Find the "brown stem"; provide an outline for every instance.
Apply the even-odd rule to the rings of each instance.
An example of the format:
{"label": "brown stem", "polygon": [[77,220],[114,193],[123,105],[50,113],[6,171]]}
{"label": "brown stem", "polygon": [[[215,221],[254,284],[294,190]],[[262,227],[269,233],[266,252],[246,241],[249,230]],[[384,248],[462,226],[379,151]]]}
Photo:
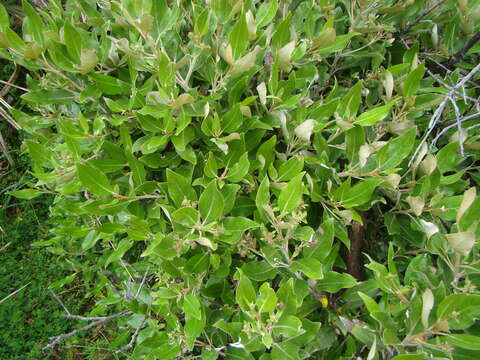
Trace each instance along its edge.
{"label": "brown stem", "polygon": [[[350,250],[343,246],[342,256],[345,263],[347,267],[347,272],[358,280],[362,280],[362,265],[361,255],[364,243],[365,226],[360,223],[361,222],[353,221],[349,232],[350,246]],[[365,217],[362,213],[363,223],[365,224]]]}
{"label": "brown stem", "polygon": [[469,39],[463,48],[453,55],[452,55],[450,59],[443,63],[446,67],[450,67],[459,62],[462,61],[467,52],[478,42],[480,41],[480,31],[478,31],[473,37]]}
{"label": "brown stem", "polygon": [[434,5],[430,8],[426,10],[421,14],[400,33],[403,34],[407,33],[410,29],[418,24],[424,17],[428,15],[432,12],[438,7],[443,4],[446,0],[440,0],[439,2]]}

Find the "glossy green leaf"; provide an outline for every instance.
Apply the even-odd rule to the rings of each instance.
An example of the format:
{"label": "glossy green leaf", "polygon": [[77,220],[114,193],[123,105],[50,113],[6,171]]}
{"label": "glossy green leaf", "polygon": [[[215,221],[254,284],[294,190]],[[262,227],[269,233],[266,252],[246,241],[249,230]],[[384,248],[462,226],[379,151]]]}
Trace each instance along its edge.
{"label": "glossy green leaf", "polygon": [[215,180],[212,180],[202,193],[199,199],[199,210],[203,220],[207,222],[218,220],[223,213],[224,201],[223,197],[221,193],[217,188],[217,184]]}
{"label": "glossy green leaf", "polygon": [[304,174],[300,173],[291,180],[281,191],[280,195],[278,199],[278,206],[281,213],[285,214],[292,211],[299,205],[302,200],[303,190],[303,182],[302,182]]}
{"label": "glossy green leaf", "polygon": [[113,188],[108,179],[101,171],[90,166],[79,163],[76,166],[78,176],[82,184],[89,190],[94,194],[98,196],[105,196],[113,194]]}

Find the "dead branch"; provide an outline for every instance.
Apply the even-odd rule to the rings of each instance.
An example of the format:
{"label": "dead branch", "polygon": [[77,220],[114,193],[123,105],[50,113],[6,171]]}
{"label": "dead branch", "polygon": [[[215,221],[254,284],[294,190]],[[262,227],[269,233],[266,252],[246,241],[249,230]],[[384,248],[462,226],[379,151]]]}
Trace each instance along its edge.
{"label": "dead branch", "polygon": [[431,13],[437,8],[441,5],[447,1],[445,0],[440,0],[439,2],[434,5],[430,8],[421,13],[418,17],[403,30],[402,29],[401,34],[405,34],[406,33],[412,28],[422,21],[422,19]]}
{"label": "dead branch", "polygon": [[72,331],[68,333],[63,334],[49,338],[50,342],[41,349],[44,351],[54,347],[60,343],[64,340],[68,339],[76,335],[81,332],[88,330],[109,321],[131,314],[131,312],[126,310],[116,314],[110,316],[104,317],[101,319],[93,322],[81,328]]}
{"label": "dead branch", "polygon": [[443,63],[447,68],[450,67],[463,60],[463,59],[467,53],[476,43],[480,41],[480,31],[479,31],[471,38],[470,38],[463,48],[453,55],[452,55],[450,59]]}

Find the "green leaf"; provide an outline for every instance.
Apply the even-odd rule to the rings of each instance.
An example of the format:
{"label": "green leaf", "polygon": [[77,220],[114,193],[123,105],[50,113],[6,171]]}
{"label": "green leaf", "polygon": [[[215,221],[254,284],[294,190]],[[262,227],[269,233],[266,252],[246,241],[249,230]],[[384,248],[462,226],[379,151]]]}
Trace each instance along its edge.
{"label": "green leaf", "polygon": [[97,169],[80,163],[76,165],[78,177],[83,185],[94,194],[98,196],[105,196],[109,195],[113,193],[113,188],[105,174]]}
{"label": "green leaf", "polygon": [[242,310],[247,311],[251,308],[255,301],[256,295],[255,289],[249,279],[242,273],[240,273],[240,277],[239,281],[237,285],[235,297],[238,304]]}
{"label": "green leaf", "polygon": [[288,339],[294,337],[299,336],[306,331],[302,328],[302,322],[297,317],[289,315],[290,316],[285,316],[280,319],[273,327],[273,332],[276,337],[281,335]]}
{"label": "green leaf", "polygon": [[244,53],[247,48],[248,44],[248,30],[245,16],[242,14],[239,19],[239,20],[232,29],[229,36],[229,42],[232,47],[234,59],[239,59]]}
{"label": "green leaf", "polygon": [[375,313],[380,311],[380,307],[379,306],[371,297],[359,291],[360,292],[357,292],[360,297],[368,310],[371,313]]}
{"label": "green leaf", "polygon": [[359,159],[359,151],[361,146],[365,144],[365,133],[364,129],[359,126],[356,126],[350,129],[345,132],[346,151],[347,157],[351,163],[356,163]]}
{"label": "green leaf", "polygon": [[21,98],[27,101],[32,102],[38,104],[68,104],[72,103],[75,99],[75,95],[68,91],[61,89],[56,89],[52,90],[34,90],[27,93],[21,96]]}
{"label": "green leaf", "polygon": [[369,180],[362,181],[350,188],[345,191],[341,191],[343,188],[339,188],[336,194],[335,193],[337,201],[341,202],[342,206],[346,208],[350,208],[362,205],[368,202],[371,198],[373,193],[377,186],[384,182],[380,179],[371,179]]}
{"label": "green leaf", "polygon": [[188,260],[185,266],[185,271],[190,274],[200,274],[204,272],[208,269],[209,263],[209,254],[207,253],[202,253],[204,254],[199,254],[195,255]]}
{"label": "green leaf", "polygon": [[437,160],[437,164],[438,168],[442,174],[449,171],[454,170],[455,166],[459,163],[459,158],[457,155],[459,151],[459,144],[456,140],[442,147],[436,156]]}
{"label": "green leaf", "polygon": [[109,265],[110,263],[114,263],[120,260],[129,249],[133,246],[133,241],[130,239],[125,239],[127,238],[120,240],[120,242],[115,246],[114,250],[107,259],[105,263],[105,267]]}
{"label": "green leaf", "polygon": [[269,264],[265,261],[253,261],[247,263],[243,265],[241,269],[244,274],[251,279],[255,281],[263,281],[274,278],[276,274],[276,270]]}
{"label": "green leaf", "polygon": [[362,126],[371,126],[382,120],[389,115],[391,109],[394,103],[392,101],[384,105],[374,108],[363,113],[355,119],[355,124]]}
{"label": "green leaf", "polygon": [[111,76],[98,73],[88,74],[94,80],[95,84],[104,94],[109,95],[113,95],[128,94],[130,90],[129,84]]}
{"label": "green leaf", "polygon": [[424,65],[425,64],[420,64],[416,69],[411,72],[410,72],[405,81],[403,87],[403,97],[406,98],[415,95],[419,89],[420,83],[425,73],[426,69]]}
{"label": "green leaf", "polygon": [[299,205],[302,200],[303,190],[303,179],[304,173],[301,173],[296,176],[282,189],[278,199],[278,206],[281,214],[285,214],[292,211]]}
{"label": "green leaf", "polygon": [[280,343],[274,343],[273,345],[271,354],[272,354],[271,358],[277,360],[300,360],[301,358],[298,354],[298,346],[291,342],[284,342]]}
{"label": "green leaf", "polygon": [[171,214],[172,219],[176,222],[187,227],[192,228],[198,225],[200,219],[200,215],[198,211],[194,208],[190,207],[183,207],[178,209]]}
{"label": "green leaf", "polygon": [[184,200],[195,201],[197,200],[197,196],[193,188],[188,180],[184,176],[180,175],[169,169],[168,168],[166,172],[168,191],[169,195],[172,200],[177,207],[181,206]]}
{"label": "green leaf", "polygon": [[337,111],[340,117],[342,117],[345,121],[355,116],[360,106],[361,102],[361,93],[363,86],[362,81],[358,81],[348,92],[343,98],[340,103],[338,107]]}
{"label": "green leaf", "polygon": [[319,48],[319,49],[315,51],[321,55],[328,54],[336,52],[341,51],[346,48],[348,44],[351,39],[352,38],[358,35],[360,35],[360,33],[356,32],[349,32],[351,33],[336,36],[335,42],[331,45],[324,47]]}
{"label": "green leaf", "polygon": [[395,138],[391,140],[384,146],[380,149],[377,155],[377,164],[381,170],[389,170],[394,168],[401,164],[402,161],[409,155],[413,148],[415,144],[416,132],[416,128],[412,127],[411,129],[402,135]]}
{"label": "green leaf", "polygon": [[473,350],[479,350],[480,352],[480,337],[478,336],[471,335],[467,334],[451,334],[446,336],[446,340],[450,343],[456,346],[464,349]]}
{"label": "green leaf", "polygon": [[210,222],[215,221],[219,219],[223,212],[224,204],[224,200],[222,195],[217,188],[216,180],[212,180],[203,192],[200,197],[199,202],[199,210],[201,215],[205,222]]}
{"label": "green leaf", "polygon": [[325,291],[330,293],[334,293],[338,292],[341,288],[350,288],[356,285],[356,280],[351,275],[344,273],[340,273],[332,271],[328,271],[324,276],[323,280],[319,280],[316,287],[318,291]]}
{"label": "green leaf", "polygon": [[256,18],[255,22],[256,22],[258,28],[261,28],[269,24],[274,18],[278,9],[278,0],[273,0],[269,2],[262,2],[256,14]]}
{"label": "green leaf", "polygon": [[425,354],[400,354],[402,355],[398,355],[392,358],[391,360],[424,360],[425,358]]}
{"label": "green leaf", "polygon": [[269,313],[274,311],[277,305],[277,298],[274,290],[270,287],[269,283],[264,283],[259,289],[259,295],[256,301],[257,308],[259,313]]}
{"label": "green leaf", "polygon": [[6,193],[12,195],[17,198],[22,199],[30,200],[40,196],[44,194],[43,192],[35,189],[21,189],[23,190],[19,190]]}
{"label": "green leaf", "polygon": [[248,153],[244,153],[240,158],[227,173],[227,177],[226,179],[234,183],[238,182],[244,179],[249,169],[250,163],[248,159]]}
{"label": "green leaf", "polygon": [[75,27],[71,25],[68,20],[65,24],[63,29],[64,33],[64,39],[66,48],[68,53],[72,59],[74,61],[79,64],[81,63],[82,39],[81,36]]}
{"label": "green leaf", "polygon": [[27,0],[22,0],[22,8],[28,20],[28,25],[32,35],[33,39],[37,42],[43,47],[44,43],[44,35],[45,27],[40,17],[34,9]]}
{"label": "green leaf", "polygon": [[197,297],[191,294],[187,294],[183,299],[183,309],[187,317],[193,317],[201,321],[202,317],[201,305]]}
{"label": "green leaf", "polygon": [[304,157],[297,157],[293,156],[288,161],[283,163],[280,167],[278,171],[278,176],[277,181],[281,182],[284,181],[288,181],[292,179],[296,176],[303,170],[304,164]]}
{"label": "green leaf", "polygon": [[256,206],[259,212],[263,215],[265,211],[264,207],[270,203],[270,194],[269,190],[270,184],[268,177],[269,176],[264,176],[264,177],[258,188],[255,200],[256,202]]}
{"label": "green leaf", "polygon": [[133,181],[136,186],[141,186],[144,182],[146,177],[146,173],[145,169],[143,165],[132,153],[128,152],[126,153],[127,161],[127,162],[131,170],[131,173]]}
{"label": "green leaf", "polygon": [[324,277],[322,264],[317,260],[313,258],[305,258],[294,261],[291,266],[292,271],[300,271],[304,274],[311,279],[321,279]]}
{"label": "green leaf", "polygon": [[8,12],[2,4],[0,4],[0,31],[4,31],[5,29],[9,28],[10,24]]}

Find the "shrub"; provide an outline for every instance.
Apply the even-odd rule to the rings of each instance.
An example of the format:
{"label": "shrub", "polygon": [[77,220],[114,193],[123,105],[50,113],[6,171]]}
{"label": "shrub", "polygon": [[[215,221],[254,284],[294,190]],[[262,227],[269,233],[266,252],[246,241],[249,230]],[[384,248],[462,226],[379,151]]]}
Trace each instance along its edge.
{"label": "shrub", "polygon": [[[476,321],[480,314],[478,287],[478,200],[476,196],[478,145],[475,108],[478,68],[468,62],[478,48],[463,48],[477,25],[478,1],[441,1],[425,13],[426,2],[334,1],[151,1],[67,1],[65,5],[53,0],[48,11],[37,12],[24,1],[23,39],[10,30],[6,13],[0,6],[2,56],[29,68],[28,91],[22,98],[32,110],[11,112],[29,136],[23,145],[32,158],[37,185],[14,193],[17,197],[53,196],[51,238],[37,243],[66,259],[76,272],[82,272],[96,305],[88,316],[92,321],[116,321],[119,328],[110,350],[133,359],[215,358],[239,359],[374,358],[421,359],[425,357],[472,358],[480,343]],[[443,65],[439,62],[457,51],[457,56]]]}

